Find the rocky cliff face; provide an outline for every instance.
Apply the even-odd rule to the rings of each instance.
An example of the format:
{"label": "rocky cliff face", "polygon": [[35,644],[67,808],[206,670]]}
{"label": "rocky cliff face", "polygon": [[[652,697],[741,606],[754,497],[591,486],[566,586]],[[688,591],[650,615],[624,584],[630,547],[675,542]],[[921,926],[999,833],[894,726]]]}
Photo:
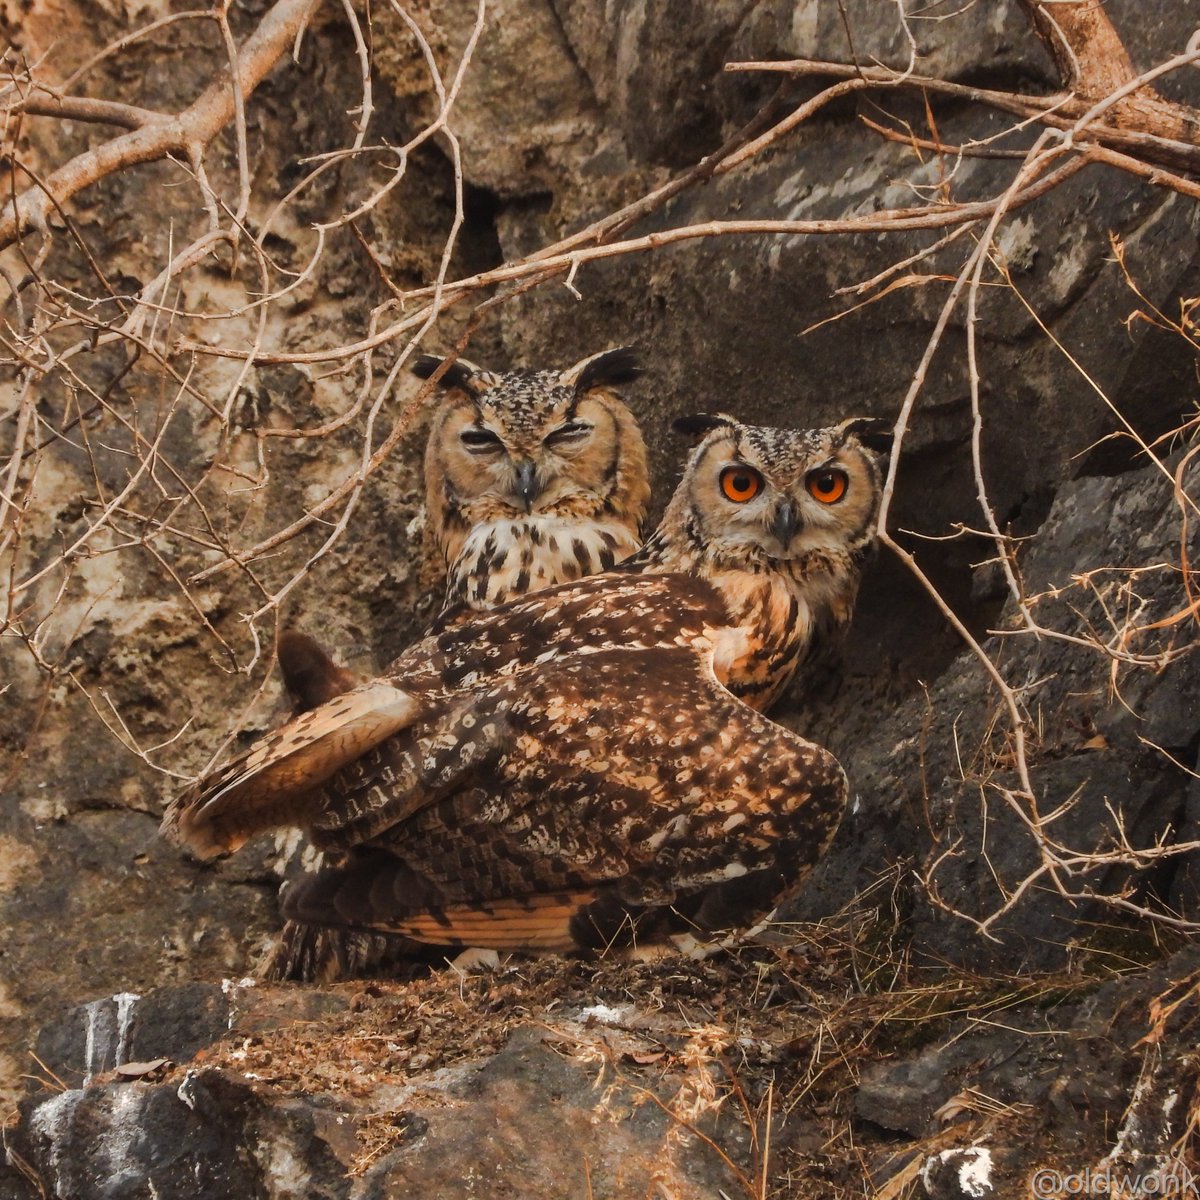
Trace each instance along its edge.
{"label": "rocky cliff face", "polygon": [[[32,383],[38,453],[20,468],[29,500],[3,553],[13,597],[1,646],[0,1084],[21,1113],[8,1128],[0,1194],[17,1197],[831,1195],[868,1177],[888,1195],[1011,1195],[1036,1166],[1185,1169],[1194,1071],[1185,1054],[1198,969],[1180,924],[1197,917],[1196,856],[1152,851],[1200,839],[1200,719],[1193,611],[1197,478],[1187,449],[1197,400],[1195,331],[1186,302],[1198,294],[1200,214],[1194,198],[1095,162],[1003,220],[977,302],[978,466],[963,302],[930,365],[900,456],[890,528],[999,670],[1029,723],[1018,747],[1002,692],[907,567],[886,553],[869,575],[842,662],[789,695],[778,716],[837,752],[857,794],[836,843],[772,942],[704,965],[512,964],[497,975],[283,990],[240,985],[276,928],[275,891],[302,848],[283,837],[211,867],[189,862],[155,836],[163,798],[230,736],[254,737],[284,715],[268,662],[273,616],[242,620],[281,589],[280,617],[318,634],[364,672],[390,659],[428,620],[434,599],[421,573],[419,421],[370,474],[332,548],[314,560],[342,506],[245,568],[214,569],[304,516],[381,444],[417,385],[382,389],[397,346],[342,365],[194,356],[183,343],[302,351],[363,341],[398,316],[378,306],[435,277],[455,208],[452,146],[436,136],[411,150],[402,183],[321,241],[314,229],[361,204],[397,164],[382,148],[411,139],[438,110],[417,45],[395,13],[371,13],[371,154],[339,158],[274,219],[262,253],[221,254],[178,276],[130,340],[103,338]],[[451,123],[460,144],[465,210],[448,277],[464,277],[532,253],[682,174],[752,120],[775,93],[776,77],[723,71],[725,61],[798,58],[906,65],[913,37],[919,72],[969,87],[1049,94],[1059,81],[1019,4],[993,3],[922,21],[865,0],[688,4],[497,0],[488,11]],[[467,353],[495,364],[562,364],[609,345],[638,344],[651,370],[629,397],[649,435],[661,505],[683,452],[665,432],[681,412],[723,408],[765,423],[814,425],[861,413],[895,418],[974,230],[865,294],[845,291],[930,247],[944,232],[709,236],[599,260],[484,311]],[[725,219],[825,220],[996,196],[1013,180],[1012,158],[941,155],[925,144],[1027,147],[1011,116],[971,99],[893,91],[842,98],[741,166],[683,190],[624,235],[637,237]],[[100,296],[88,311],[107,329],[208,218],[182,168],[162,161],[115,173],[77,197],[38,271],[57,282],[42,307]],[[351,142],[362,83],[352,31],[324,8],[247,107],[252,235],[304,173],[299,161]],[[199,94],[225,53],[212,23],[177,21],[95,67],[87,94],[174,111]],[[106,43],[167,10],[31,2],[2,9],[10,40],[62,81]],[[1182,51],[1192,31],[1186,12],[1114,0],[1106,8],[1140,71]],[[14,150],[39,174],[112,134],[87,122],[25,117]],[[448,81],[472,31],[462,5],[433,2],[412,11]],[[214,188],[238,197],[238,144],[230,135],[205,160]],[[981,478],[1021,583],[1013,596],[977,500]],[[453,346],[473,305],[444,312],[423,346]],[[1162,80],[1165,95],[1200,104],[1200,76],[1193,67]],[[818,91],[804,76],[775,96],[776,119]],[[266,270],[290,272],[286,294],[250,307]],[[59,354],[89,333],[63,318],[43,338]],[[251,4],[231,17],[239,41],[263,14]],[[9,302],[10,329],[33,329],[38,316]],[[17,279],[33,243],[3,260]],[[1023,752],[1037,809],[1021,801]],[[885,141],[867,120],[903,131]]]}

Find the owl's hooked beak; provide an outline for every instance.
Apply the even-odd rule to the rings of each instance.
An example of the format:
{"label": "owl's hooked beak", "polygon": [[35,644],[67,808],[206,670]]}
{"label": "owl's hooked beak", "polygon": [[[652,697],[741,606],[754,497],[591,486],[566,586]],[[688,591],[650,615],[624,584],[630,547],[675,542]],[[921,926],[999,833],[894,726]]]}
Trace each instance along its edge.
{"label": "owl's hooked beak", "polygon": [[534,501],[540,493],[541,489],[536,476],[536,465],[530,460],[522,460],[516,464],[516,492],[523,501],[527,512],[531,512]]}
{"label": "owl's hooked beak", "polygon": [[770,531],[784,549],[787,550],[800,525],[800,518],[791,500],[783,500],[776,509],[773,519],[769,527]]}

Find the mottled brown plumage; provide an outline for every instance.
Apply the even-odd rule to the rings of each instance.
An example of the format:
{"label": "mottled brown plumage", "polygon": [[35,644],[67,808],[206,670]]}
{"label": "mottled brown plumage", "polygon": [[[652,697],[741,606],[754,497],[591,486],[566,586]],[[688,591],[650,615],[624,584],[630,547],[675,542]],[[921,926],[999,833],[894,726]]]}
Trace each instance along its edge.
{"label": "mottled brown plumage", "polygon": [[[447,394],[434,419],[425,454],[426,513],[433,554],[448,572],[441,621],[460,620],[533,591],[608,569],[637,549],[650,488],[645,447],[640,428],[616,390],[642,373],[632,349],[619,348],[592,355],[564,370],[518,370],[496,373],[459,358],[440,379]],[[305,928],[288,921],[260,970],[266,978],[334,977],[389,953],[392,947]],[[360,683],[309,636],[291,630],[280,637],[277,650],[280,671],[296,715],[305,712]],[[414,365],[414,374],[428,379],[444,360],[423,354]]]}
{"label": "mottled brown plumage", "polygon": [[[766,709],[780,694],[815,648],[844,631],[852,615],[864,563],[873,552],[880,486],[876,448],[885,448],[891,438],[882,421],[854,418],[836,427],[802,432],[745,425],[723,414],[704,414],[676,422],[677,431],[704,435],[656,531],[626,566],[631,570],[654,572],[682,570],[706,580],[719,591],[732,625],[746,632],[744,642],[730,642],[714,664],[718,678],[735,694],[757,709]],[[749,499],[733,501],[722,491],[722,481],[744,472],[757,486]],[[845,479],[836,500],[821,499],[816,483],[827,477]]]}
{"label": "mottled brown plumage", "polygon": [[[594,355],[565,370],[491,372],[459,359],[441,380],[449,392],[436,414],[427,445],[425,464],[427,521],[436,552],[448,567],[445,609],[486,610],[534,590],[606,570],[637,550],[650,491],[645,447],[639,427],[615,389],[641,373],[632,350],[621,348]],[[428,378],[443,361],[423,355],[413,370]]]}
{"label": "mottled brown plumage", "polygon": [[316,845],[346,856],[288,894],[287,915],[318,924],[398,934],[426,943],[531,950],[599,949],[613,942],[688,926],[703,932],[752,923],[798,885],[833,833],[845,801],[845,776],[830,753],[760,716],[820,634],[848,620],[862,558],[870,545],[878,492],[875,461],[855,436],[859,423],[805,433],[753,428],[719,416],[695,424],[704,434],[658,531],[634,559],[616,570],[546,590],[438,632],[408,650],[381,678],[293,721],[178,797],[164,819],[164,830],[204,856],[235,848],[256,830],[290,822],[306,828]]}

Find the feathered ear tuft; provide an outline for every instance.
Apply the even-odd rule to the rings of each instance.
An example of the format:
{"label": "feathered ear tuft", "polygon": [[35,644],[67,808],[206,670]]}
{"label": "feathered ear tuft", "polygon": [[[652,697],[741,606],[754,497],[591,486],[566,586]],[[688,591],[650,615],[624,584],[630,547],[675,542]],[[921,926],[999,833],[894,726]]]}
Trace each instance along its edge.
{"label": "feathered ear tuft", "polygon": [[355,687],[361,682],[351,671],[338,665],[315,639],[295,629],[284,629],[278,635],[276,645],[277,662],[295,714],[306,712]]}
{"label": "feathered ear tuft", "polygon": [[698,444],[701,439],[716,428],[736,426],[735,418],[723,413],[700,413],[680,417],[673,421],[671,428],[675,433],[691,437],[694,444]]}
{"label": "feathered ear tuft", "polygon": [[[491,373],[466,359],[458,358],[447,370],[440,380],[439,385],[445,389],[460,388],[474,395],[478,395],[495,384],[495,380]],[[422,354],[415,359],[410,368],[413,374],[422,379],[429,379],[446,360],[437,356]]]}
{"label": "feathered ear tuft", "polygon": [[883,418],[861,417],[847,419],[837,427],[843,438],[853,436],[864,446],[877,453],[886,455],[892,450],[894,436],[893,422]]}
{"label": "feathered ear tuft", "polygon": [[639,364],[637,351],[632,347],[619,347],[599,352],[582,360],[560,374],[560,382],[581,394],[598,387],[611,387],[631,382],[644,373],[644,368]]}

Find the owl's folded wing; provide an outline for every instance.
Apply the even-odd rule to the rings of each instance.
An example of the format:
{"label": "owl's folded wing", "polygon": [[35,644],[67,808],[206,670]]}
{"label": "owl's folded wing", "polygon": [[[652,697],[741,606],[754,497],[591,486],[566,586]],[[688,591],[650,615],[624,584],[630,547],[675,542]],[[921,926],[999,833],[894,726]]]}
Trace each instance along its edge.
{"label": "owl's folded wing", "polygon": [[413,722],[422,711],[417,699],[385,680],[377,680],[340,695],[294,719],[200,779],[172,800],[164,815],[160,832],[205,858],[236,849],[253,833],[281,825],[307,825],[325,802],[320,786],[338,771]]}
{"label": "owl's folded wing", "polygon": [[[440,798],[414,810],[407,797],[397,795],[391,821],[383,798],[371,836],[358,843],[346,864],[301,882],[289,895],[285,912],[301,922],[399,934],[428,943],[542,951],[601,946],[649,914],[666,910],[702,925],[751,923],[800,883],[835,831],[847,798],[845,776],[833,755],[761,716],[718,684],[708,663],[688,649],[630,649],[569,656],[548,664],[544,673],[506,682],[488,692],[487,707],[504,718],[501,742]],[[321,821],[336,821],[336,805],[329,805]]]}

